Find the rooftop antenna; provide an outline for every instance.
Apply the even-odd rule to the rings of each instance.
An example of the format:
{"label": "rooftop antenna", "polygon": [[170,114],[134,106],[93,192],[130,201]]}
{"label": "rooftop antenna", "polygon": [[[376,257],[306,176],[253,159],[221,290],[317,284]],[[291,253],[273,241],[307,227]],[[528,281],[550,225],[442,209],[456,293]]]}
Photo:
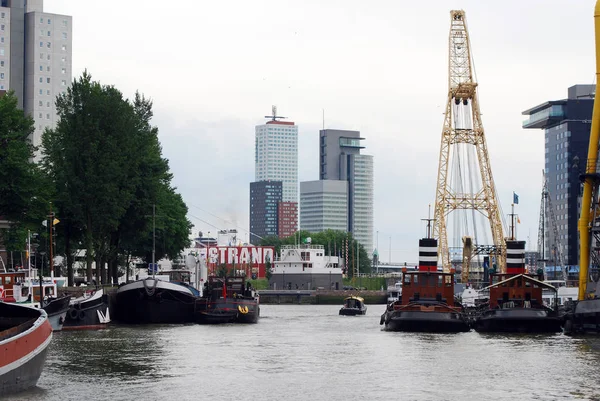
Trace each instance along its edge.
{"label": "rooftop antenna", "polygon": [[277,107],[278,106],[274,105],[272,107],[272,115],[268,116],[265,116],[265,118],[269,118],[273,121],[277,121],[277,119],[284,119],[288,117],[278,116],[277,113]]}

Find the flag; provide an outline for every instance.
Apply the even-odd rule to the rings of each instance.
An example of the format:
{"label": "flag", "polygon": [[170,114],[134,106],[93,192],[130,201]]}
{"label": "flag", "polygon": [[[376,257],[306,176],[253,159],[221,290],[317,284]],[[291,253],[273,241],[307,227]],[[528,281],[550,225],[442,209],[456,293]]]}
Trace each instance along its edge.
{"label": "flag", "polygon": [[521,224],[519,217],[517,215],[517,223],[520,224]]}
{"label": "flag", "polygon": [[518,204],[519,203],[519,199],[518,195],[514,192],[513,193],[513,202],[514,204]]}
{"label": "flag", "polygon": [[55,218],[54,219],[52,224],[55,225],[59,223],[60,221],[59,219]]}

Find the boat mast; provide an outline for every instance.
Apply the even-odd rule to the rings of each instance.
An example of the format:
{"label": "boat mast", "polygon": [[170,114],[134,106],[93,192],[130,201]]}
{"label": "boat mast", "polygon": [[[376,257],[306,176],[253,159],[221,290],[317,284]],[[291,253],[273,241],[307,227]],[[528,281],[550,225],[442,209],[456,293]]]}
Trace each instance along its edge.
{"label": "boat mast", "polygon": [[154,279],[156,274],[155,257],[155,204],[153,204],[153,241],[152,260],[152,265],[153,277]]}

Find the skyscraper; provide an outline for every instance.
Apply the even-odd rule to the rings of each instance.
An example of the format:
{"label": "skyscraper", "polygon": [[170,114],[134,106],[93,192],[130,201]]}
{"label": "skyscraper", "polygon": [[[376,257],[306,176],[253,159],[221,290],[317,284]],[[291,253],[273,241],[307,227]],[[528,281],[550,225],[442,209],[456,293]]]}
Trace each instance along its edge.
{"label": "skyscraper", "polygon": [[[251,183],[251,191],[253,185],[266,181],[276,181],[282,184],[282,196],[277,207],[277,223],[275,235],[286,237],[294,234],[298,226],[298,128],[294,122],[280,120],[286,117],[277,116],[277,108],[273,106],[272,115],[265,117],[272,119],[263,124],[255,127],[255,183]],[[262,212],[255,212],[251,196],[250,214],[251,222],[251,235],[253,226],[258,227],[263,226],[256,219],[260,218]],[[255,219],[254,226],[251,219]]]}
{"label": "skyscraper", "polygon": [[278,231],[279,227],[279,206],[282,202],[282,181],[258,181],[250,184],[250,244],[259,244],[261,238],[273,235],[279,235]]}
{"label": "skyscraper", "polygon": [[[345,181],[347,221],[345,230],[350,231],[369,253],[373,250],[373,194],[374,190],[373,177],[373,156],[360,154],[360,150],[365,148],[361,144],[360,132],[343,130],[326,129],[320,131],[319,179],[323,181]],[[333,220],[332,210],[325,211],[318,217],[310,204],[319,201],[325,203],[333,201],[332,197],[337,197],[331,193],[334,188],[331,183],[323,183],[321,195],[316,194],[314,182],[301,183],[301,229],[308,229],[318,224],[325,228],[322,229],[335,228],[329,223]],[[339,193],[339,186],[333,191]],[[304,220],[305,215],[307,217],[306,226]],[[322,219],[319,223],[315,220]]]}
{"label": "skyscraper", "polygon": [[[595,89],[595,85],[576,85],[568,88],[568,98],[560,100],[548,101],[526,110],[521,114],[529,116],[527,120],[523,122],[523,129],[539,128],[545,131],[545,174],[548,185],[548,193],[554,208],[555,222],[566,259],[564,262],[568,265],[578,265],[578,237],[577,224],[579,213],[579,206],[580,185],[579,174],[585,171]],[[547,254],[554,244],[548,243],[547,239],[553,236],[550,222],[546,222],[545,226],[546,232],[546,259],[553,259],[552,255]],[[540,194],[542,189],[540,182]]]}
{"label": "skyscraper", "polygon": [[56,96],[64,92],[70,84],[72,76],[72,16],[47,13],[43,11],[43,0],[0,0],[0,90],[14,90],[19,102],[19,106],[35,119],[35,130],[31,139],[35,147],[41,144],[41,135],[46,127],[54,127],[57,119],[55,104]]}
{"label": "skyscraper", "polygon": [[318,180],[314,181],[300,182],[300,217],[301,229],[311,232],[320,232],[329,229],[343,231],[348,231],[348,182],[339,180]]}

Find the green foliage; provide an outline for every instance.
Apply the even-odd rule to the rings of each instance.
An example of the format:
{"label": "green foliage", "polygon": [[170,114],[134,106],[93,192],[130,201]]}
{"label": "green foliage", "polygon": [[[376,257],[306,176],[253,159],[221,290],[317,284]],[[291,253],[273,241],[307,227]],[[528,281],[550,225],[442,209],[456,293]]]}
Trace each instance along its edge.
{"label": "green foliage", "polygon": [[216,274],[217,277],[221,277],[223,278],[227,277],[229,272],[226,264],[220,264],[217,269]]}
{"label": "green foliage", "polygon": [[34,122],[32,118],[25,115],[23,111],[17,107],[18,100],[12,91],[0,97],[0,215],[10,221],[10,227],[0,233],[5,246],[8,251],[23,251],[28,229],[34,230],[47,212],[47,202],[43,204],[40,199],[49,196],[49,187],[43,174],[33,160],[35,150],[29,139],[34,131]]}
{"label": "green foliage", "polygon": [[265,263],[265,277],[269,282],[272,277],[272,263],[270,259],[267,259]]}
{"label": "green foliage", "polygon": [[[65,93],[57,97],[57,110],[59,118],[56,128],[45,132],[42,139],[44,153],[43,166],[56,188],[56,201],[60,216],[67,219],[63,240],[64,250],[77,248],[80,240],[88,251],[88,279],[91,279],[91,258],[108,261],[113,281],[119,274],[118,267],[120,255],[145,257],[149,262],[152,254],[152,208],[156,205],[156,257],[175,256],[189,244],[190,221],[186,218],[187,208],[181,197],[171,185],[172,175],[169,171],[168,161],[162,157],[157,128],[151,125],[152,103],[137,92],[133,101],[124,98],[117,88],[92,81],[90,73],[84,72]],[[71,232],[67,236],[67,225]]]}
{"label": "green foliage", "polygon": [[372,267],[370,256],[361,244],[359,244],[358,251],[358,257],[356,245],[358,243],[353,239],[352,234],[341,231],[333,230],[326,230],[321,232],[313,233],[306,231],[298,231],[295,235],[282,239],[276,236],[269,236],[262,239],[260,245],[265,246],[274,246],[276,254],[279,254],[282,245],[304,244],[307,238],[311,238],[312,245],[320,245],[324,246],[326,255],[340,256],[344,261],[346,256],[346,241],[347,239],[348,249],[349,269],[347,273],[351,278],[354,274],[354,268],[358,260],[360,273],[371,273]]}

